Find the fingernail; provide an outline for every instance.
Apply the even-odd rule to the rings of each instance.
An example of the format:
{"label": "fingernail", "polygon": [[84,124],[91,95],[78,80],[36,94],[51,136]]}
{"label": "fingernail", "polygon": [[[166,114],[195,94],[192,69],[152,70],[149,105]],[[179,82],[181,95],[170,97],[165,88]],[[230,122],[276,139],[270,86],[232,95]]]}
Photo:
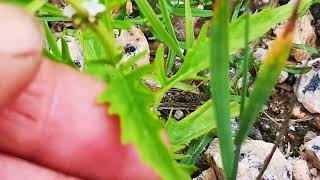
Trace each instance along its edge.
{"label": "fingernail", "polygon": [[0,55],[4,54],[7,55],[12,55],[28,53],[32,52],[40,54],[42,50],[43,44],[43,38],[42,34],[43,34],[38,21],[30,14],[22,9],[10,4],[2,3],[0,6]]}

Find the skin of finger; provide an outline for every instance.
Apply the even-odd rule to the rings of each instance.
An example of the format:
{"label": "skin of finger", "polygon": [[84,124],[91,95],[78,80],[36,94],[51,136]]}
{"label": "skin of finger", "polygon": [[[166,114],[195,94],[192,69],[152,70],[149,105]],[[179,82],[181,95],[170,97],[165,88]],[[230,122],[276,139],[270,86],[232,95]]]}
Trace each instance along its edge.
{"label": "skin of finger", "polygon": [[39,68],[41,55],[43,44],[42,31],[37,21],[32,16],[21,9],[12,5],[0,3],[0,27],[1,31],[0,36],[0,86],[1,84],[0,93],[0,109],[10,99],[17,95],[21,89],[27,85],[33,78]]}
{"label": "skin of finger", "polygon": [[18,158],[10,156],[0,153],[0,179],[3,180],[57,180],[81,180],[81,179],[65,175],[40,166],[34,164]]}
{"label": "skin of finger", "polygon": [[159,179],[151,169],[142,163],[133,147],[129,145],[125,146],[120,143],[120,131],[118,118],[106,115],[107,110],[106,105],[97,105],[96,98],[104,89],[104,85],[82,74],[76,72],[65,66],[57,64],[47,61],[43,61],[39,72],[34,80],[23,92],[16,100],[0,113],[0,150],[69,174],[86,179],[102,180],[111,179],[134,179],[141,180],[146,179],[150,180],[155,179]]}

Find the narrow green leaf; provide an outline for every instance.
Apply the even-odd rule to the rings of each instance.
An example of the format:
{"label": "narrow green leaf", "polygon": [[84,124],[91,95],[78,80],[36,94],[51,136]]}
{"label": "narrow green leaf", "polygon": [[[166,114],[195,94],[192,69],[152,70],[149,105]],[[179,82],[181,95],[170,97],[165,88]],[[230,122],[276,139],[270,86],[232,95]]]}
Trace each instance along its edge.
{"label": "narrow green leaf", "polygon": [[233,144],[231,127],[230,118],[230,108],[229,110],[230,97],[229,88],[230,90],[229,69],[229,24],[230,4],[230,0],[218,0],[215,4],[213,17],[212,24],[212,33],[210,50],[211,56],[210,64],[211,78],[211,90],[212,98],[214,105],[215,115],[214,117],[217,121],[217,132],[218,134],[224,172],[226,179],[230,179],[232,173],[234,156],[233,151],[234,147]]}
{"label": "narrow green leaf", "polygon": [[[161,12],[162,12],[163,18],[164,23],[167,30],[172,39],[174,39],[175,42],[177,46],[179,46],[177,38],[175,33],[174,28],[171,21],[171,16],[168,10],[171,7],[167,7],[169,6],[165,0],[159,0],[159,4]],[[173,67],[176,60],[176,54],[173,50],[169,49],[169,53],[167,63],[167,68],[166,66],[167,71],[167,73],[168,75],[171,71]]]}
{"label": "narrow green leaf", "polygon": [[312,67],[302,67],[290,66],[286,65],[284,68],[284,72],[285,71],[289,73],[296,74],[303,74],[307,73],[312,70]]}
{"label": "narrow green leaf", "polygon": [[231,18],[231,22],[235,21],[237,19],[240,12],[241,6],[242,8],[242,3],[238,3],[235,7]]}
{"label": "narrow green leaf", "polygon": [[208,133],[202,136],[197,139],[193,140],[190,144],[190,147],[187,152],[187,153],[185,154],[189,156],[183,159],[182,159],[180,163],[191,165],[195,165],[196,162],[200,155],[206,148],[208,144],[212,141],[214,137],[212,133]]}
{"label": "narrow green leaf", "polygon": [[305,50],[309,53],[314,54],[320,53],[319,52],[317,48],[315,48],[302,44],[294,44],[293,47],[298,49]]}
{"label": "narrow green leaf", "polygon": [[189,0],[185,0],[185,27],[186,41],[186,45],[187,49],[189,49],[193,46],[194,42],[194,32],[192,16],[191,11],[191,7],[190,2]]}
{"label": "narrow green leaf", "polygon": [[45,33],[46,38],[49,48],[53,53],[53,55],[58,56],[56,57],[61,57],[62,55],[56,41],[56,39],[51,31],[51,30],[48,25],[47,23],[43,22]]}
{"label": "narrow green leaf", "polygon": [[158,77],[158,79],[160,83],[162,86],[166,84],[168,80],[168,79],[164,70],[164,47],[162,43],[158,48],[155,60],[155,71]]}
{"label": "narrow green leaf", "polygon": [[67,61],[72,61],[71,55],[70,54],[68,45],[65,39],[63,38],[61,38],[61,46],[62,58]]}
{"label": "narrow green leaf", "polygon": [[[205,10],[193,8],[192,7],[191,12],[193,17],[203,17],[203,18],[207,17],[211,17],[212,15],[212,11],[210,10]],[[172,12],[173,15],[178,16],[185,16],[185,9],[183,8],[174,8]]]}
{"label": "narrow green leaf", "polygon": [[161,40],[175,52],[179,57],[184,58],[184,56],[181,51],[179,47],[176,43],[174,39],[170,37],[170,36],[155,13],[147,0],[135,0],[139,8],[142,13],[149,21],[152,27],[152,29],[156,35]]}
{"label": "narrow green leaf", "polygon": [[[167,122],[166,127],[168,133],[169,139],[171,144],[175,146],[184,144],[209,132],[217,129],[217,125],[216,121],[215,116],[213,109],[212,101],[209,100],[195,111],[183,119],[177,122],[177,121],[173,119],[169,119]],[[231,102],[228,107],[231,113],[231,117],[235,117],[239,115],[239,103]],[[227,121],[230,122],[230,119]]]}

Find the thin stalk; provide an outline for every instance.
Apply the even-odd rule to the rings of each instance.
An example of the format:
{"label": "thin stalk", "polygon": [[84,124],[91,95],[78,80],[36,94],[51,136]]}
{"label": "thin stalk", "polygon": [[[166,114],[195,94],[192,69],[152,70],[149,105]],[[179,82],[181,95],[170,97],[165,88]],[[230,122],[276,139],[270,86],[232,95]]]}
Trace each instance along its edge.
{"label": "thin stalk", "polygon": [[[242,70],[243,76],[243,82],[242,80],[243,85],[241,91],[240,110],[240,117],[242,117],[242,115],[246,101],[246,99],[248,91],[248,81],[249,61],[250,54],[249,39],[249,33],[250,21],[249,19],[250,15],[248,11],[247,11],[245,15],[245,53],[242,66],[243,72]],[[241,143],[235,143],[234,159],[232,175],[232,179],[236,180],[238,168],[239,159],[240,155],[241,147]]]}
{"label": "thin stalk", "polygon": [[115,43],[111,40],[115,37],[113,35],[109,33],[108,29],[100,24],[96,25],[89,25],[89,27],[99,38],[102,45],[107,53],[110,57],[108,59],[109,62],[107,63],[114,65],[119,62],[120,58],[121,60],[122,55],[121,51],[115,47]]}
{"label": "thin stalk", "polygon": [[[107,24],[111,22],[106,23],[107,25],[105,26],[101,24],[101,22],[96,23],[92,23],[88,22],[87,21],[89,17],[89,14],[86,9],[83,8],[80,3],[76,0],[67,0],[68,3],[76,10],[78,17],[85,20],[84,22],[86,26],[84,27],[87,27],[91,29],[99,39],[106,52],[106,53],[109,57],[107,59],[107,63],[113,65],[114,65],[119,62],[122,56],[122,55],[121,51],[116,48],[114,36],[112,32],[112,28],[110,24],[109,25]],[[108,22],[113,20],[108,15],[107,13],[106,17]]]}
{"label": "thin stalk", "polygon": [[[172,24],[170,11],[167,9],[170,8],[170,2],[168,2],[164,0],[159,0],[159,3],[160,9],[163,15],[163,20],[166,28],[169,34],[175,42],[178,47],[179,47],[178,41],[175,33],[174,28]],[[176,53],[171,49],[169,49],[169,54],[166,67],[166,71],[167,75],[170,73],[175,63],[176,59]]]}
{"label": "thin stalk", "polygon": [[176,61],[176,53],[170,49],[169,51],[168,58],[166,66],[166,74],[169,75]]}

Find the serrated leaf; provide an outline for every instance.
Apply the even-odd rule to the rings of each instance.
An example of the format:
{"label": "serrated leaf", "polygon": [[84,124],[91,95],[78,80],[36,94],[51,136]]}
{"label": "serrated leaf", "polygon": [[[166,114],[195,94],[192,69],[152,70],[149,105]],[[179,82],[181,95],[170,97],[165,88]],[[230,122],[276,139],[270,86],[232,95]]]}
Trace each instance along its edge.
{"label": "serrated leaf", "polygon": [[143,75],[150,73],[153,69],[151,65],[132,71],[133,72],[125,75],[123,73],[116,70],[113,71],[113,76],[109,82],[107,90],[99,97],[99,102],[106,102],[110,104],[109,109],[109,113],[119,116],[121,121],[122,137],[122,142],[125,144],[134,144],[138,150],[142,159],[148,164],[155,168],[155,169],[163,179],[175,180],[176,179],[189,179],[188,175],[179,167],[177,162],[174,161],[173,156],[162,141],[161,134],[163,123],[151,111],[150,107],[154,98],[153,95],[147,87],[143,84],[141,79]]}

